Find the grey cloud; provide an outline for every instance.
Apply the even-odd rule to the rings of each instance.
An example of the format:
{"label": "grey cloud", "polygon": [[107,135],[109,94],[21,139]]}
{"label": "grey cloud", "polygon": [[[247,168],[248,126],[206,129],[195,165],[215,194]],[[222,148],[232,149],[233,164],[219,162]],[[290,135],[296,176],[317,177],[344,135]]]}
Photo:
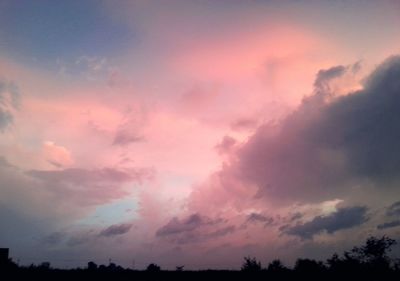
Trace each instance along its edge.
{"label": "grey cloud", "polygon": [[206,237],[206,239],[220,237],[220,236],[224,236],[228,234],[233,233],[236,229],[237,228],[233,225],[230,225],[223,228],[217,230],[207,234]]}
{"label": "grey cloud", "polygon": [[[399,218],[400,216],[400,201],[396,201],[398,202],[395,202],[388,207],[386,209],[386,213],[385,211],[386,216],[394,218]],[[398,219],[396,219],[391,221],[383,223],[378,225],[377,228],[378,229],[383,230],[381,229],[393,228],[399,226],[400,226],[400,220]]]}
{"label": "grey cloud", "polygon": [[184,232],[189,232],[194,230],[204,225],[208,225],[217,223],[219,221],[217,220],[212,220],[206,217],[201,217],[198,213],[194,213],[183,220],[181,220],[177,218],[176,217],[172,219],[165,225],[156,231],[156,236],[165,236],[183,233]]}
{"label": "grey cloud", "polygon": [[181,220],[176,217],[170,220],[167,224],[162,227],[156,232],[156,236],[159,237],[169,238],[171,242],[179,244],[196,243],[203,242],[208,240],[213,239],[233,233],[237,228],[233,225],[226,225],[226,221],[222,219],[212,219],[202,215],[195,213]]}
{"label": "grey cloud", "polygon": [[396,202],[389,206],[386,211],[386,215],[391,216],[400,216],[400,201]]}
{"label": "grey cloud", "polygon": [[298,236],[303,239],[311,239],[315,235],[325,231],[330,234],[343,229],[346,229],[361,225],[368,220],[367,214],[367,208],[363,206],[357,206],[355,207],[342,208],[331,214],[327,216],[317,216],[312,220],[308,222],[302,224],[298,224],[293,226],[286,226],[281,229],[285,234],[293,235]]}
{"label": "grey cloud", "polygon": [[290,217],[289,221],[292,222],[302,218],[303,216],[303,214],[299,212],[298,212],[294,214]]}
{"label": "grey cloud", "polygon": [[274,222],[274,219],[271,217],[265,216],[261,214],[257,213],[251,213],[247,218],[247,222],[251,222],[255,223],[260,222],[265,223],[265,225],[269,225]]}
{"label": "grey cloud", "polygon": [[146,109],[143,107],[135,107],[133,108],[129,108],[125,114],[123,119],[116,131],[113,141],[113,145],[125,146],[127,145],[146,140],[142,133],[143,127],[146,123]]}
{"label": "grey cloud", "polygon": [[113,141],[113,145],[117,145],[124,146],[132,143],[139,142],[144,140],[143,136],[139,135],[135,132],[133,132],[129,130],[119,129],[121,130],[118,130],[115,136]]}
{"label": "grey cloud", "polygon": [[4,80],[0,81],[0,105],[3,106],[8,106],[10,105],[15,108],[18,108],[20,100],[20,97],[19,90],[15,83],[9,81],[5,81]]}
{"label": "grey cloud", "polygon": [[95,238],[92,232],[94,231],[87,231],[89,232],[84,232],[72,235],[67,241],[67,246],[73,247],[88,243],[92,241],[94,241]]}
{"label": "grey cloud", "polygon": [[379,225],[376,227],[381,230],[384,229],[391,228],[395,227],[400,226],[400,220],[396,220],[396,221],[387,222]]}
{"label": "grey cloud", "polygon": [[43,237],[40,241],[44,244],[49,245],[49,246],[62,244],[66,243],[67,246],[72,246],[72,247],[88,243],[102,237],[107,237],[105,238],[121,235],[128,233],[132,226],[132,224],[114,224],[100,231],[92,229],[84,231],[76,232],[68,232],[60,231],[54,232],[48,235]]}
{"label": "grey cloud", "polygon": [[231,124],[231,128],[234,130],[243,130],[254,129],[258,124],[257,120],[248,118],[242,118],[235,121]]}
{"label": "grey cloud", "polygon": [[315,79],[314,86],[317,93],[326,93],[330,92],[329,83],[332,79],[337,78],[345,74],[347,67],[340,65],[338,66],[332,67],[328,69],[326,69],[320,70],[317,74],[316,81]]}
{"label": "grey cloud", "polygon": [[352,73],[355,74],[361,70],[362,66],[362,61],[358,61],[352,65],[351,68]]}
{"label": "grey cloud", "polygon": [[133,224],[118,224],[116,225],[112,225],[107,228],[103,230],[99,233],[99,236],[112,237],[112,236],[121,235],[127,233],[131,229],[132,225]]}
{"label": "grey cloud", "polygon": [[234,147],[237,142],[235,139],[229,136],[224,136],[224,137],[220,143],[215,146],[217,147],[215,147],[218,153],[221,154],[229,153],[233,147]]}
{"label": "grey cloud", "polygon": [[0,131],[4,132],[3,131],[13,122],[13,115],[11,113],[0,108]]}
{"label": "grey cloud", "polygon": [[4,132],[4,130],[8,128],[9,125],[11,125],[14,119],[13,114],[14,110],[18,109],[19,105],[20,96],[18,88],[13,82],[6,81],[4,80],[0,80],[0,132]]}
{"label": "grey cloud", "polygon": [[62,232],[54,232],[42,238],[41,241],[44,244],[51,245],[55,245],[60,243],[63,242],[66,237],[66,233]]}
{"label": "grey cloud", "polygon": [[5,157],[1,156],[0,157],[0,167],[11,168],[15,167],[9,163]]}
{"label": "grey cloud", "polygon": [[189,232],[185,233],[176,239],[175,242],[178,244],[199,243],[203,242],[230,234],[236,231],[236,227],[232,225],[230,225],[225,227],[217,229],[217,230],[209,232]]}

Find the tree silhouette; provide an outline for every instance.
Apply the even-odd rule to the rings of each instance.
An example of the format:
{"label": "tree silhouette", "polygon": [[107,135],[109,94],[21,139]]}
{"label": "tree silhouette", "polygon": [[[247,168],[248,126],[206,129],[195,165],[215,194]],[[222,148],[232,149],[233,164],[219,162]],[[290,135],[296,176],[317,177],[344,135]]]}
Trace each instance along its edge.
{"label": "tree silhouette", "polygon": [[388,274],[391,270],[391,264],[392,262],[388,255],[391,250],[391,247],[396,244],[396,241],[383,235],[380,239],[372,236],[367,239],[367,240],[363,246],[359,247],[354,247],[351,251],[351,253],[346,253],[348,257],[358,260],[364,271],[373,276],[383,276]]}
{"label": "tree silhouette", "polygon": [[393,270],[397,272],[396,263],[389,258],[388,254],[391,250],[391,247],[396,244],[396,241],[386,236],[379,238],[372,236],[370,236],[366,241],[364,245],[358,247],[354,247],[349,251],[345,251],[342,259],[336,254],[326,261],[329,267],[329,271],[336,277],[351,276],[358,279],[377,279],[384,280]]}
{"label": "tree silhouette", "polygon": [[297,259],[294,269],[295,271],[302,272],[319,272],[325,269],[325,268],[324,264],[320,261],[316,261],[311,259]]}
{"label": "tree silhouette", "polygon": [[276,259],[269,263],[268,268],[267,267],[268,272],[275,273],[280,273],[288,270],[279,259]]}
{"label": "tree silhouette", "polygon": [[258,272],[262,270],[262,267],[260,262],[255,258],[248,257],[244,257],[244,260],[246,261],[243,262],[241,270],[247,272]]}
{"label": "tree silhouette", "polygon": [[291,273],[291,270],[285,266],[283,264],[279,259],[276,259],[269,263],[269,264],[267,268],[267,271],[270,276],[274,279],[279,280],[284,280],[288,278],[290,273]]}
{"label": "tree silhouette", "polygon": [[361,264],[359,260],[353,257],[346,252],[345,251],[344,258],[340,258],[338,254],[335,253],[330,259],[327,259],[327,265],[329,266],[329,270],[332,272],[336,274],[341,274],[352,271],[357,271],[361,270],[360,265],[361,267]]}
{"label": "tree silhouette", "polygon": [[50,263],[51,262],[42,262],[38,267],[39,269],[44,270],[49,270],[51,268]]}
{"label": "tree silhouette", "polygon": [[93,271],[97,270],[98,267],[97,264],[91,261],[89,263],[88,261],[87,269],[91,271]]}
{"label": "tree silhouette", "polygon": [[148,265],[146,269],[149,272],[159,272],[161,271],[161,267],[156,264],[152,263]]}
{"label": "tree silhouette", "polygon": [[364,245],[360,247],[354,247],[351,251],[350,257],[351,256],[357,259],[361,262],[366,263],[372,263],[383,262],[389,264],[390,260],[388,256],[388,252],[390,252],[392,246],[396,244],[396,241],[386,236],[382,236],[381,238],[377,238],[372,236],[369,237]]}

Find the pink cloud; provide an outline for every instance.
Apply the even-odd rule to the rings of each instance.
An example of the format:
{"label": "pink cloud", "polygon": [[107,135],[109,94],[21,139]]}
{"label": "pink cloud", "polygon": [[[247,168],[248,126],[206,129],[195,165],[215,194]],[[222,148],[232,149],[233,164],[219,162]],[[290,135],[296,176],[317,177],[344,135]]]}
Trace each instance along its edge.
{"label": "pink cloud", "polygon": [[64,198],[69,198],[69,202],[79,206],[92,205],[99,205],[104,204],[116,199],[120,199],[130,194],[130,190],[125,188],[126,183],[135,183],[140,184],[152,178],[152,171],[148,169],[139,169],[119,170],[111,168],[94,169],[90,170],[74,168],[59,170],[32,170],[28,172],[29,175],[43,182],[44,186],[57,197]]}
{"label": "pink cloud", "polygon": [[63,167],[70,166],[73,164],[73,160],[71,154],[65,147],[57,145],[53,142],[49,141],[47,141],[43,143],[43,150],[44,156],[48,162],[56,167]]}

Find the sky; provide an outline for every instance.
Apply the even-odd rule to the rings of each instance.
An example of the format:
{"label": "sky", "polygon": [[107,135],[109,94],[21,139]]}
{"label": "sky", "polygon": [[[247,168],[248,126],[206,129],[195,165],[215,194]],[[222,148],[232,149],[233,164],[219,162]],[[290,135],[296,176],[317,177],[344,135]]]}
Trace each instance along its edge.
{"label": "sky", "polygon": [[361,243],[371,235],[400,239],[400,110],[400,1],[314,1],[220,0],[98,1],[0,0],[0,247],[10,248],[10,256],[24,266],[49,260],[53,266],[67,268],[86,265],[88,261],[106,264],[111,261],[126,267],[145,268],[151,261],[169,270],[184,264],[185,269],[239,269],[244,256],[254,256],[265,265],[277,257],[289,266],[299,257],[323,259]]}

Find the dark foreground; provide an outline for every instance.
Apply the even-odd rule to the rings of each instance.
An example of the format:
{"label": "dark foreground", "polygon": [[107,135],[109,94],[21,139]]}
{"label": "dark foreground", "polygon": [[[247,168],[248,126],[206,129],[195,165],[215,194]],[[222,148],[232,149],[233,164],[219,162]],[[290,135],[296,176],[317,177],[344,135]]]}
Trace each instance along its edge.
{"label": "dark foreground", "polygon": [[20,269],[16,271],[1,272],[1,280],[131,280],[201,280],[377,280],[381,281],[386,280],[400,280],[400,275],[398,271],[386,272],[387,273],[377,272],[364,272],[366,271],[336,273],[330,272],[298,272],[292,271],[277,273],[268,272],[267,270],[258,272],[230,271],[218,271],[214,270],[206,271],[184,271],[180,272],[174,271],[168,271],[152,272],[127,270],[115,272],[91,272],[87,270],[56,270],[42,271],[26,269]]}
{"label": "dark foreground", "polygon": [[400,280],[400,260],[389,256],[388,254],[396,243],[393,239],[384,236],[380,238],[370,237],[362,247],[355,247],[350,251],[344,252],[342,256],[335,254],[324,262],[307,259],[298,259],[293,268],[286,267],[278,260],[274,260],[265,269],[255,258],[245,257],[241,271],[225,270],[215,270],[189,271],[180,266],[173,271],[162,270],[157,264],[150,264],[146,270],[137,270],[127,269],[112,263],[106,266],[89,262],[86,268],[70,269],[69,270],[52,268],[49,263],[43,263],[39,265],[32,265],[27,267],[19,266],[10,259],[0,263],[0,280],[103,280],[128,280],[132,281],[159,280],[329,280],[369,280],[385,281],[390,280]]}

